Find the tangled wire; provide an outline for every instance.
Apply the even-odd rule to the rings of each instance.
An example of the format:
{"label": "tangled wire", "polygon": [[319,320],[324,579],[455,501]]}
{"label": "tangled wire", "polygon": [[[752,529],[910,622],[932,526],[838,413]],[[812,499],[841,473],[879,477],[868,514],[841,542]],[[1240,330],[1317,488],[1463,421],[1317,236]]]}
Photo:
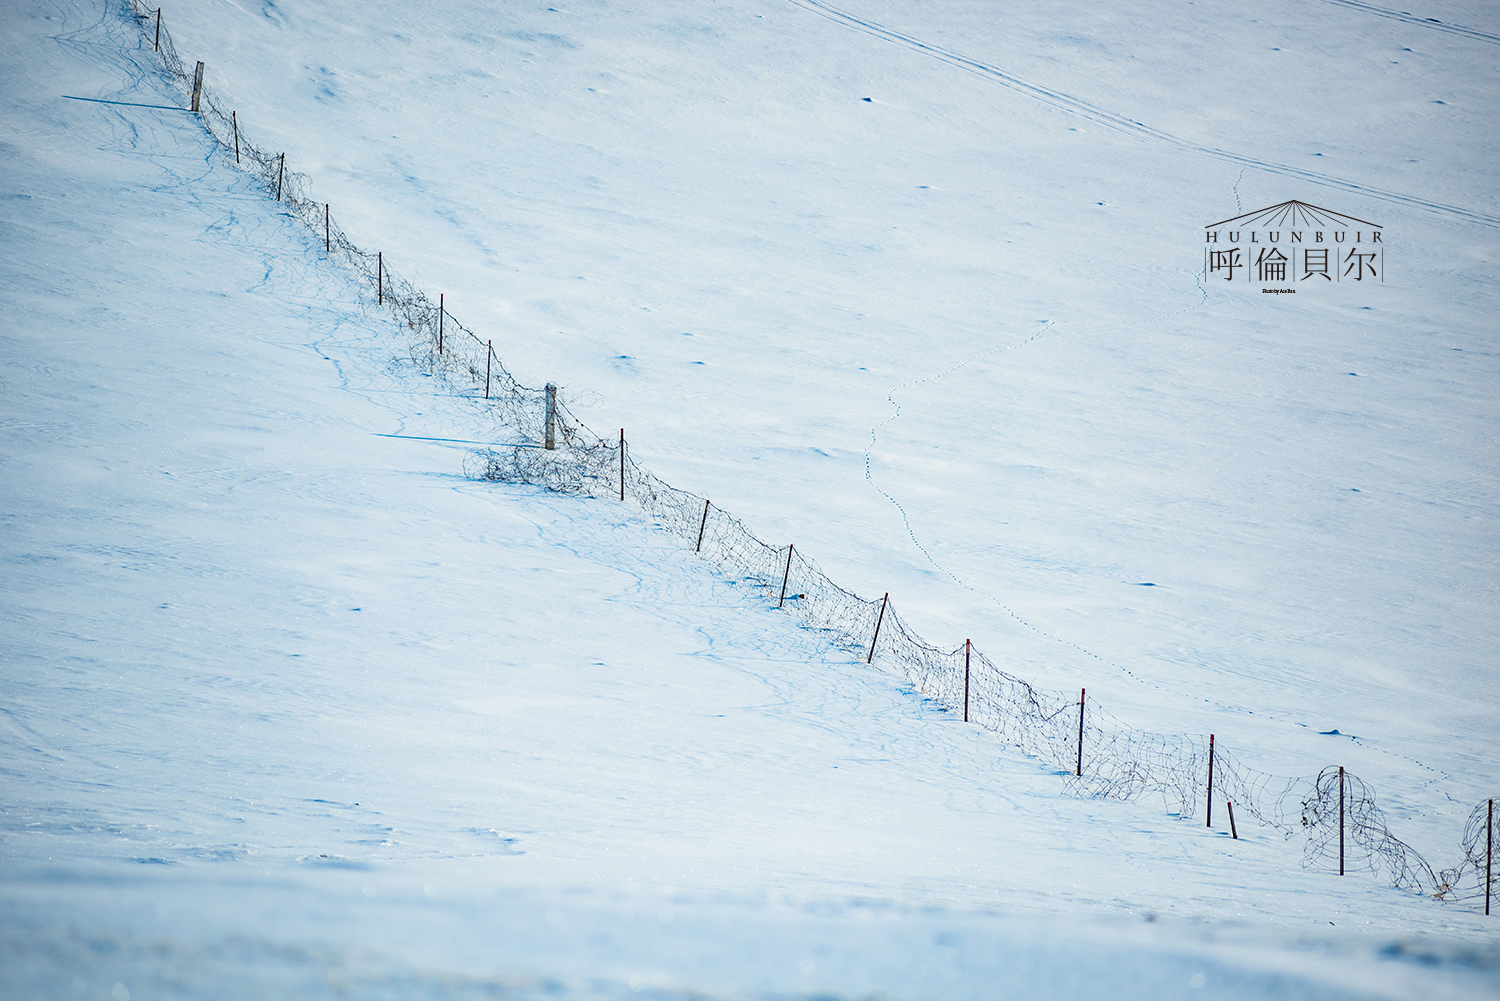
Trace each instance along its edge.
{"label": "tangled wire", "polygon": [[[632,501],[657,525],[689,545],[720,574],[757,590],[842,651],[898,670],[918,692],[998,735],[1003,743],[1057,766],[1077,793],[1132,801],[1159,795],[1167,811],[1185,818],[1197,816],[1197,804],[1233,803],[1241,815],[1283,834],[1305,836],[1303,867],[1329,871],[1368,871],[1384,875],[1394,886],[1446,900],[1490,904],[1494,819],[1493,800],[1477,805],[1465,828],[1460,865],[1437,873],[1416,851],[1391,833],[1368,785],[1342,768],[1325,768],[1314,780],[1279,778],[1244,766],[1229,753],[1197,738],[1144,733],[1072,697],[1042,690],[1005,671],[969,643],[950,649],[931,645],[902,619],[890,599],[868,600],[836,585],[802,552],[763,543],[739,520],[700,496],[671,486],[634,461],[623,438],[612,442],[594,433],[545,391],[522,386],[499,362],[491,346],[418,289],[391,273],[380,254],[359,249],[334,222],[326,205],[310,200],[308,177],[286,167],[286,155],[259,148],[247,139],[238,121],[205,86],[198,101],[201,120],[220,148],[318,236],[364,283],[374,304],[392,311],[407,330],[413,363],[473,397],[488,400],[488,413],[516,444],[472,453],[465,470],[473,478],[534,485],[564,493]],[[169,84],[191,87],[192,81],[156,11],[129,0],[131,14],[142,31],[142,45],[157,49]]]}

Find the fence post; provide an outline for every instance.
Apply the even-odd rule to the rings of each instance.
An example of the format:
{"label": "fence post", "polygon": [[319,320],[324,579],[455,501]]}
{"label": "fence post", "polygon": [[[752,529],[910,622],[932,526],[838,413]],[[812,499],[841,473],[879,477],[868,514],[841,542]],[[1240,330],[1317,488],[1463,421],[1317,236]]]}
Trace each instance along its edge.
{"label": "fence post", "polygon": [[241,163],[237,124],[237,111],[232,111],[232,123],[234,134],[234,142],[236,161],[237,165]]}
{"label": "fence post", "polygon": [[700,530],[695,547],[695,552],[701,552],[701,545],[706,525],[706,520],[710,505],[710,501],[706,499],[702,516],[700,523]]}
{"label": "fence post", "polygon": [[439,328],[438,353],[441,355],[443,351],[444,321],[445,306],[444,304],[445,294],[440,293]]}
{"label": "fence post", "polygon": [[383,305],[383,251],[377,252],[377,287],[378,305]]}
{"label": "fence post", "polygon": [[881,626],[889,595],[887,591],[882,600],[880,611],[877,619],[877,623],[867,657],[867,664],[871,664]]}
{"label": "fence post", "polygon": [[968,723],[969,717],[970,675],[970,662],[971,640],[966,638],[965,647],[965,677],[963,721]]}
{"label": "fence post", "polygon": [[1237,840],[1238,837],[1233,810],[1232,801],[1226,801],[1231,831],[1233,839]]}
{"label": "fence post", "polygon": [[620,428],[620,443],[619,447],[620,457],[620,499],[622,503],[625,498],[626,453],[626,445],[624,433],[624,429]]}
{"label": "fence post", "polygon": [[284,171],[284,165],[285,155],[283,152],[279,157],[278,176],[276,194],[276,200],[280,203],[282,194],[282,186]]}
{"label": "fence post", "polygon": [[1076,776],[1081,778],[1082,772],[1083,744],[1085,711],[1086,703],[1086,688],[1081,688],[1080,697],[1080,707],[1077,750]]}
{"label": "fence post", "polygon": [[191,111],[196,113],[200,111],[200,100],[202,88],[204,71],[204,63],[200,59],[196,64],[191,102]]}
{"label": "fence post", "polygon": [[1345,872],[1345,792],[1344,767],[1339,765],[1339,875],[1343,876]]}
{"label": "fence post", "polygon": [[1213,782],[1214,754],[1215,737],[1211,733],[1208,759],[1207,812],[1206,826],[1211,828]]}
{"label": "fence post", "polygon": [[1489,915],[1490,911],[1492,876],[1493,816],[1494,812],[1493,808],[1494,802],[1492,797],[1488,802],[1487,819],[1485,901],[1485,915]]}
{"label": "fence post", "polygon": [[331,254],[331,234],[330,211],[329,204],[325,202],[325,254]]}
{"label": "fence post", "polygon": [[546,403],[544,447],[547,450],[555,450],[556,393],[556,385],[549,383],[545,385]]}
{"label": "fence post", "polygon": [[790,566],[794,549],[794,545],[789,543],[789,549],[779,603],[777,607],[782,607],[784,603],[789,575]]}
{"label": "fence post", "polygon": [[160,52],[161,18],[162,11],[159,7],[157,11],[154,50]]}

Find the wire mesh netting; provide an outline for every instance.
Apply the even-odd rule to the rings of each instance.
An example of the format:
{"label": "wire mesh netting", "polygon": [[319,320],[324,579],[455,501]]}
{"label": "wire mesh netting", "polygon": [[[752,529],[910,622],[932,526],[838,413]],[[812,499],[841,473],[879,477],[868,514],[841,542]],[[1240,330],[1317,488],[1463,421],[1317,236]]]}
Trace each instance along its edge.
{"label": "wire mesh netting", "polygon": [[[1494,833],[1493,801],[1477,805],[1464,829],[1460,865],[1437,873],[1416,851],[1391,833],[1368,785],[1340,767],[1325,768],[1313,780],[1273,776],[1241,764],[1232,753],[1201,738],[1145,733],[1070,695],[1042,690],[1002,669],[967,642],[951,649],[930,644],[902,619],[892,601],[866,599],[835,584],[801,551],[762,542],[744,523],[699,495],[670,486],[633,460],[623,436],[614,441],[592,432],[561,402],[549,409],[546,391],[523,386],[500,363],[491,345],[427,295],[390,271],[381,255],[356,247],[334,220],[327,205],[308,198],[309,178],[288,166],[285,153],[257,147],[209,87],[201,89],[199,118],[222,151],[324,242],[329,257],[343,262],[362,283],[371,304],[389,310],[406,330],[412,362],[467,395],[487,401],[488,415],[515,444],[473,452],[464,463],[470,477],[633,503],[664,530],[694,548],[718,574],[744,584],[783,608],[838,649],[898,671],[916,691],[996,734],[1002,743],[1054,765],[1078,794],[1132,800],[1160,797],[1166,811],[1187,819],[1232,802],[1236,815],[1304,843],[1304,868],[1378,873],[1398,888],[1489,907]],[[140,45],[158,51],[168,83],[191,90],[194,75],[179,56],[158,11],[132,0],[126,6],[141,30]]]}
{"label": "wire mesh netting", "polygon": [[1476,805],[1466,823],[1462,840],[1462,858],[1457,867],[1440,872],[1436,896],[1442,899],[1482,905],[1485,913],[1490,913],[1494,885],[1494,853],[1500,846],[1497,842],[1495,799],[1491,798]]}

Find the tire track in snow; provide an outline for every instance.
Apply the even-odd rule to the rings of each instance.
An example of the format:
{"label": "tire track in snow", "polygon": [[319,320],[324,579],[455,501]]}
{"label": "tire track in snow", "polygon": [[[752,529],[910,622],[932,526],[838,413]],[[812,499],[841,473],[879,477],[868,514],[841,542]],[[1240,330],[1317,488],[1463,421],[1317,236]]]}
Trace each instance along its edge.
{"label": "tire track in snow", "polygon": [[1325,0],[1325,2],[1382,17],[1394,19],[1428,29],[1456,34],[1477,40],[1500,44],[1500,36],[1464,26],[1440,21],[1434,18],[1423,18],[1408,12],[1392,10],[1352,0]]}
{"label": "tire track in snow", "polygon": [[1186,152],[1230,162],[1391,203],[1421,209],[1500,229],[1500,217],[1279,163],[1196,143],[1054,89],[1031,83],[992,64],[975,59],[844,11],[821,0],[786,0],[790,3],[815,15],[876,37],[914,50],[1005,86],[1040,102],[1124,134],[1140,136]]}

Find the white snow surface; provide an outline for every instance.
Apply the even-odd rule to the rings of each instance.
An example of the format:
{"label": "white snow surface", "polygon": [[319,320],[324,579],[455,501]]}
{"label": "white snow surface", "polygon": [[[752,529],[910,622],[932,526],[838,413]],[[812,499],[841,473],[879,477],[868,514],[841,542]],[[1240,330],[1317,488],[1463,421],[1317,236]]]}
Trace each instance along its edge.
{"label": "white snow surface", "polygon": [[[1350,2],[1031,4],[1013,11],[967,0],[345,4],[221,1],[164,9],[164,23],[257,144],[286,151],[347,231],[489,338],[523,383],[554,381],[593,427],[626,427],[637,460],[816,559],[845,588],[892,597],[934,643],[974,642],[1017,676],[1088,696],[1136,727],[1219,738],[1250,766],[1291,776],[1342,763],[1374,786],[1394,831],[1437,865],[1456,864],[1462,823],[1497,775],[1497,279],[1500,15],[1488,4],[1431,4],[1409,12]],[[722,579],[628,507],[466,480],[463,444],[385,436],[485,440],[484,409],[413,367],[405,335],[187,113],[122,3],[58,0],[1,7],[0,510],[0,997],[318,997],[1455,998],[1500,996],[1495,918],[1392,890],[1372,876],[1303,870],[1299,844],[1249,826],[1238,840],[1159,806],[1069,797],[1055,764],[1023,758]],[[1273,295],[1201,276],[1203,225],[1293,197],[1382,225],[1385,279]]]}

